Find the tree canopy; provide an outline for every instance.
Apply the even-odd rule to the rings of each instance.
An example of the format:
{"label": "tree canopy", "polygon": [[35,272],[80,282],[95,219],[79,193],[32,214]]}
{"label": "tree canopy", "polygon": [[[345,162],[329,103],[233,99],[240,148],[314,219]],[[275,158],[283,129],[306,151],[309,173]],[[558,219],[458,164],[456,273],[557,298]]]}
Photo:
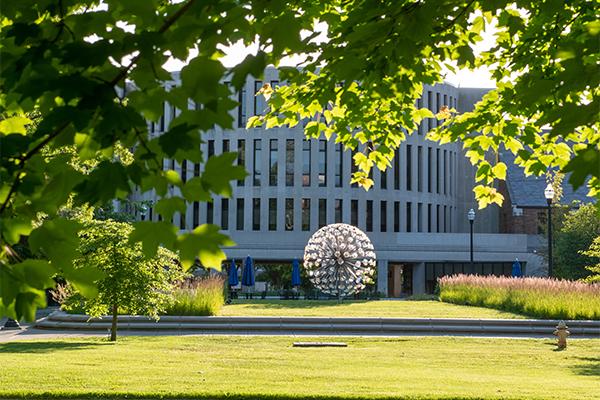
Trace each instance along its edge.
{"label": "tree canopy", "polygon": [[[232,128],[231,110],[236,106],[231,90],[239,90],[248,75],[259,77],[268,64],[278,65],[284,56],[305,55],[302,69],[290,68],[280,70],[288,85],[263,91],[272,109],[264,118],[250,121],[268,127],[297,123],[300,118],[311,118],[305,129],[306,136],[333,135],[348,148],[366,145],[354,158],[359,168],[353,179],[368,188],[370,168],[388,166],[395,150],[423,119],[434,115],[414,105],[424,85],[443,81],[443,68],[488,66],[499,84],[471,112],[460,115],[450,108],[437,115],[444,122],[428,136],[440,142],[463,141],[472,162],[478,167],[475,194],[481,206],[502,201],[493,180],[505,178],[505,165],[489,163],[483,155],[502,146],[517,154],[517,162],[532,173],[540,174],[554,166],[571,173],[570,182],[577,187],[588,180],[593,195],[598,195],[600,168],[598,106],[598,36],[600,29],[595,1],[561,1],[387,0],[323,1],[301,0],[156,0],[134,1],[108,0],[24,0],[3,3],[0,19],[0,114],[0,253],[0,313],[14,317],[30,316],[55,271],[84,287],[94,281],[91,277],[78,275],[73,268],[80,226],[57,215],[57,210],[71,198],[76,206],[105,204],[109,200],[126,198],[137,186],[141,191],[154,190],[162,199],[155,205],[164,222],[138,221],[129,239],[142,242],[146,256],[154,256],[160,243],[180,254],[182,264],[188,268],[198,257],[204,266],[219,267],[224,255],[222,247],[234,244],[213,225],[203,225],[182,235],[167,221],[189,201],[208,201],[211,195],[231,195],[230,181],[244,177],[244,168],[234,165],[235,154],[227,153],[208,158],[200,151],[201,132],[213,127]],[[230,70],[221,65],[222,47],[238,42],[257,44],[259,49]],[[182,111],[161,137],[149,137],[146,121],[158,121],[165,100]],[[204,164],[201,175],[183,182],[177,171],[163,170],[163,158]],[[103,156],[89,173],[76,169],[57,149],[71,145],[82,160]],[[166,88],[171,76],[163,66],[169,57],[185,60],[193,56],[181,72],[181,86]],[[42,258],[19,262],[11,257],[11,246],[27,235],[31,251]],[[493,24],[496,30],[496,46],[478,56],[473,49],[483,30]],[[134,148],[132,162],[124,163],[115,155],[118,148]],[[328,42],[317,42],[319,21],[326,24]],[[31,114],[40,115],[33,125]],[[180,189],[170,195],[169,186]]]}

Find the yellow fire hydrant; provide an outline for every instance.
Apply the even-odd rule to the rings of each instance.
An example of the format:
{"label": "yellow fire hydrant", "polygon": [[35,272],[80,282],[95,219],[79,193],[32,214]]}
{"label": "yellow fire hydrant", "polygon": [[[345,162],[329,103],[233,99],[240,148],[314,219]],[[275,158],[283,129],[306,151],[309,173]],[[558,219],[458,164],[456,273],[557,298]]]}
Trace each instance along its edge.
{"label": "yellow fire hydrant", "polygon": [[558,349],[565,349],[567,346],[567,338],[570,334],[570,333],[567,329],[569,328],[568,327],[564,321],[560,321],[556,327],[556,330],[552,333],[559,338],[557,343]]}

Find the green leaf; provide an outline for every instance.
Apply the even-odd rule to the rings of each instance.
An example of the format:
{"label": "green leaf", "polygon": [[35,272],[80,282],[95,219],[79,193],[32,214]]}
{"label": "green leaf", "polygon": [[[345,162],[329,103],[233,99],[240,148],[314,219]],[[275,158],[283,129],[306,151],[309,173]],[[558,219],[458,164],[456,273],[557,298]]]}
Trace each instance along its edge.
{"label": "green leaf", "polygon": [[6,217],[0,220],[0,232],[3,239],[9,244],[15,244],[19,242],[21,236],[28,236],[32,229],[32,224],[30,219],[22,217],[20,218],[8,218]]}
{"label": "green leaf", "polygon": [[141,242],[143,251],[146,257],[155,257],[158,247],[161,245],[169,248],[173,246],[177,238],[177,234],[175,226],[172,224],[164,221],[158,222],[143,221],[134,223],[134,229],[130,236],[129,241],[130,243]]}
{"label": "green leaf", "polygon": [[41,226],[32,231],[29,237],[29,244],[32,252],[44,255],[50,259],[54,266],[63,269],[67,269],[71,267],[72,260],[77,256],[77,248],[79,244],[79,240],[78,233],[82,225],[75,221],[57,218],[55,219],[45,220]]}
{"label": "green leaf", "polygon": [[27,131],[26,126],[32,122],[30,119],[23,116],[14,116],[0,121],[0,135],[7,135],[15,133],[24,135]]}
{"label": "green leaf", "polygon": [[207,202],[212,200],[211,194],[208,189],[204,187],[203,178],[199,177],[194,177],[186,182],[181,189],[182,193],[186,200],[191,201],[203,201]]}
{"label": "green leaf", "polygon": [[237,158],[237,153],[233,152],[228,152],[221,155],[210,157],[205,166],[205,170],[202,176],[203,186],[214,193],[220,195],[228,197],[232,195],[231,181],[243,179],[247,176],[247,173],[244,168],[245,167],[234,165]]}
{"label": "green leaf", "polygon": [[174,197],[164,198],[158,201],[155,206],[155,211],[162,215],[166,219],[171,219],[171,218],[175,212],[185,213],[186,209],[186,205],[184,199],[177,196],[172,196]]}
{"label": "green leaf", "polygon": [[506,175],[507,167],[503,162],[499,162],[492,168],[492,172],[496,178],[504,180],[506,179]]}
{"label": "green leaf", "polygon": [[218,61],[207,57],[199,56],[190,61],[187,66],[183,68],[181,72],[182,86],[183,90],[187,93],[190,98],[200,103],[206,103],[214,99],[216,95],[219,82],[225,71],[224,66]]}
{"label": "green leaf", "polygon": [[53,288],[55,284],[54,280],[52,278],[54,274],[58,273],[57,268],[46,260],[28,259],[20,263],[10,266],[12,273],[21,279],[21,281],[34,288],[44,290],[42,289]]}
{"label": "green leaf", "polygon": [[221,263],[226,259],[226,255],[221,249],[222,246],[233,246],[236,244],[224,234],[219,233],[219,226],[205,224],[198,227],[191,232],[182,235],[178,238],[177,247],[179,249],[182,265],[187,269],[191,267],[198,257],[203,267],[210,268],[221,269]]}

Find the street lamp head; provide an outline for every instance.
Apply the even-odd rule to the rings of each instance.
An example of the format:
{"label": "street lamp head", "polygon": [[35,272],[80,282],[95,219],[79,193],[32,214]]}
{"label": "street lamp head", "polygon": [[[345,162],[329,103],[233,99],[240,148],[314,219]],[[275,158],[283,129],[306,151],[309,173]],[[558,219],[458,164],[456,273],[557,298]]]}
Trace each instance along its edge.
{"label": "street lamp head", "polygon": [[550,184],[549,182],[544,191],[544,195],[549,204],[551,203],[555,195],[555,192],[551,183]]}
{"label": "street lamp head", "polygon": [[474,209],[471,208],[468,212],[467,215],[469,221],[474,221],[475,217],[475,213]]}

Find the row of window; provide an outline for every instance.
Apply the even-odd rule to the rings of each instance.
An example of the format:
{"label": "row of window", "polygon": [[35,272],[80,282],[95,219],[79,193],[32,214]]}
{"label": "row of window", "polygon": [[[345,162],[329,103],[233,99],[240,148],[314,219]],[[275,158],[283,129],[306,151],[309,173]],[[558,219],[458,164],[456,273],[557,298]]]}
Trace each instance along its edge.
{"label": "row of window", "polygon": [[[426,146],[406,144],[406,152],[397,151],[390,171],[380,172],[378,185],[380,189],[388,189],[400,190],[402,180],[405,179],[404,190],[411,191],[434,193],[448,195],[453,195],[455,185],[456,155],[454,151]],[[251,178],[252,186],[259,187],[264,185],[292,187],[296,185],[295,178],[295,139],[252,139],[252,169]],[[328,146],[335,145],[333,165],[334,170],[333,179],[333,187],[343,187],[345,179],[349,183],[349,177],[344,178],[344,163],[351,163],[350,173],[357,171],[352,159],[355,152],[351,151],[349,155],[344,152],[341,144],[333,144],[325,140],[302,140],[301,185],[305,187],[317,186],[326,187],[331,184],[328,180],[328,173],[331,163],[328,159]],[[237,139],[237,165],[246,166],[246,139]],[[278,179],[279,169],[279,141],[285,143],[285,156],[284,183]],[[318,145],[316,183],[312,182],[312,144]],[[268,142],[268,178],[263,178],[263,140]],[[208,140],[206,150],[208,158],[215,154],[215,140]],[[184,183],[189,175],[188,163],[184,161],[180,171]],[[222,139],[222,153],[231,151],[229,139]],[[200,172],[200,164],[194,164],[194,175],[198,176]],[[237,186],[245,186],[247,179],[237,181]],[[166,168],[176,169],[176,162],[172,161]],[[388,188],[388,174],[392,175],[390,184]],[[416,167],[416,176],[412,174]],[[355,183],[351,187],[358,187]]]}
{"label": "row of window", "polygon": [[[359,200],[355,199],[350,200],[350,212],[348,216],[344,211],[344,199],[334,199],[333,216],[328,216],[328,199],[323,198],[317,199],[317,204],[313,205],[310,198],[299,199],[300,215],[300,221],[295,221],[295,198],[284,198],[280,204],[277,198],[267,198],[267,218],[261,218],[261,198],[248,199],[251,203],[251,227],[245,226],[245,198],[231,199],[222,198],[220,202],[220,214],[218,221],[215,215],[214,203],[206,203],[206,217],[201,222],[200,213],[200,203],[196,202],[192,203],[192,228],[204,223],[213,224],[219,224],[223,230],[230,230],[230,200],[235,206],[235,230],[242,231],[246,230],[259,231],[263,230],[274,231],[280,230],[293,231],[298,223],[301,231],[308,231],[325,226],[329,223],[349,223],[355,226],[362,226],[368,232],[401,232],[401,220],[404,220],[403,232],[452,232],[453,206],[406,202],[402,206],[400,201],[380,201],[366,200],[365,211],[363,215],[364,221],[359,221]],[[182,213],[179,217],[180,230],[188,228],[186,221],[186,215]],[[374,226],[374,206],[379,206],[379,226]],[[317,221],[311,221],[311,210],[312,206],[317,207]],[[278,210],[280,206],[284,206],[283,220],[278,219]],[[149,218],[153,220],[153,211],[150,207]],[[388,221],[388,212],[391,213],[392,219]],[[387,210],[389,202],[392,210]],[[392,225],[388,226],[389,221]]]}
{"label": "row of window", "polygon": [[[455,96],[427,90],[425,96],[417,100],[417,108],[427,107],[431,111],[435,113],[439,112],[443,106],[458,109],[458,102]],[[235,125],[239,128],[245,128],[248,116],[247,94],[246,85],[232,97],[239,102],[233,117],[237,120]],[[254,80],[254,90],[252,98],[252,115],[263,115],[268,108],[264,96],[259,95],[255,95],[261,88],[266,83],[261,80]],[[165,117],[168,113],[169,120],[173,120],[178,114],[178,110],[174,107],[165,102],[163,105],[164,115],[160,117],[158,123],[150,122],[149,127],[150,132],[164,132],[167,124]],[[419,125],[417,133],[422,135],[431,129],[438,126],[440,122],[435,118],[428,118]],[[274,88],[281,85],[278,80],[272,80],[268,83]],[[190,104],[190,109],[199,109],[199,106],[195,104]],[[427,104],[423,104],[423,98],[427,98]],[[231,82],[223,82],[228,85]]]}

